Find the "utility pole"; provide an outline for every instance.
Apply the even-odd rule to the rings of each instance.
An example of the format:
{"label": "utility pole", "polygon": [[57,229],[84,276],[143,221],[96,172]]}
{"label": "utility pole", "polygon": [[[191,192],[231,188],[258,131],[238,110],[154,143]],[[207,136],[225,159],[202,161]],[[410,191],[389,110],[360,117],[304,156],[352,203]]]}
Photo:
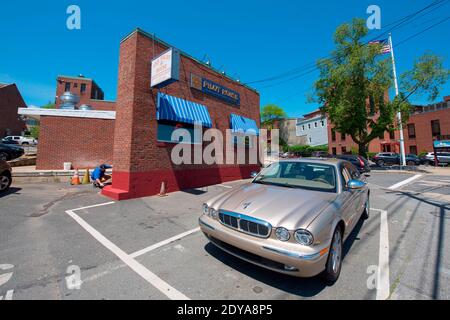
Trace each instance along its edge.
{"label": "utility pole", "polygon": [[[406,166],[406,160],[404,142],[403,128],[402,123],[402,119],[400,110],[398,110],[397,114],[397,118],[400,136],[400,146],[401,160],[400,164],[403,166]],[[394,51],[391,33],[389,33],[389,43],[392,61],[393,69],[394,82],[396,97],[400,96],[399,95],[399,90],[398,86],[396,69]]]}

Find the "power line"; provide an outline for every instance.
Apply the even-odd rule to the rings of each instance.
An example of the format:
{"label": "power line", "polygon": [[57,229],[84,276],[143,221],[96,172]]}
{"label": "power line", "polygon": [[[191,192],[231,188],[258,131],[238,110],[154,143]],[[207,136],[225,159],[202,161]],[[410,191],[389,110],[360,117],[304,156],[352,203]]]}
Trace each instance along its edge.
{"label": "power line", "polygon": [[[387,30],[367,42],[369,42],[374,40],[390,32],[399,28],[403,25],[410,23],[416,19],[424,16],[428,14],[438,8],[446,4],[450,0],[436,0],[430,4],[406,16],[391,23],[386,25],[387,26],[395,25],[393,27]],[[304,65],[283,73],[270,77],[254,81],[244,83],[247,84],[252,84],[265,82],[269,82],[284,78],[292,75],[296,75],[295,76],[284,81],[281,81],[275,84],[262,87],[262,88],[266,88],[278,85],[301,77],[305,74],[308,74],[312,72],[311,68],[317,69],[316,62],[311,62]],[[416,16],[421,13],[432,7],[436,7],[424,13],[421,16],[417,17]],[[321,59],[324,59],[332,57],[329,55]],[[295,74],[302,73],[299,75]]]}

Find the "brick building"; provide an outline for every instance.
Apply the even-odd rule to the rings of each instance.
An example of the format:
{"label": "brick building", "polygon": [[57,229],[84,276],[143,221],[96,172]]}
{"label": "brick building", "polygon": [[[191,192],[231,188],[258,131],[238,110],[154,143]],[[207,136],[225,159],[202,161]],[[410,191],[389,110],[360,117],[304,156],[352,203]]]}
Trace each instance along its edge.
{"label": "brick building", "polygon": [[0,122],[0,138],[10,135],[21,135],[26,129],[26,121],[19,119],[18,108],[25,108],[26,105],[16,85],[17,84],[0,84],[0,115],[1,113]]}
{"label": "brick building", "polygon": [[415,106],[415,111],[411,115],[404,129],[405,149],[405,153],[418,154],[425,151],[433,151],[433,141],[441,139],[450,139],[450,96],[446,96],[442,102],[426,106]]}
{"label": "brick building", "polygon": [[[230,78],[219,71],[141,30],[136,29],[121,41],[118,78],[117,100],[114,111],[97,108],[99,100],[103,98],[103,92],[88,93],[90,84],[94,91],[98,88],[92,80],[81,77],[58,77],[57,92],[58,97],[68,90],[81,97],[79,104],[90,104],[95,110],[21,110],[22,114],[41,119],[41,133],[37,167],[46,169],[52,167],[61,168],[63,162],[72,162],[74,167],[84,167],[105,162],[113,164],[113,183],[102,190],[103,194],[114,199],[121,200],[158,194],[163,181],[168,192],[189,188],[198,187],[249,177],[251,172],[259,169],[259,164],[250,163],[250,153],[257,154],[256,136],[260,125],[260,111],[259,94],[254,90]],[[174,139],[172,133],[181,128],[190,133],[194,130],[193,122],[201,122],[203,132],[210,128],[220,129],[225,139],[227,129],[232,130],[231,148],[234,161],[214,164],[174,164],[171,158],[172,150],[179,144]],[[177,79],[151,86],[153,82],[159,75],[159,70],[152,75],[152,60],[161,57],[156,67],[166,64],[167,51],[178,60],[170,66],[177,74]],[[202,152],[211,143],[196,140],[195,136],[187,144],[194,159],[198,149]],[[246,131],[245,144],[235,144],[234,139],[239,139],[241,129]],[[243,151],[246,162],[239,164],[237,154]],[[216,157],[227,153],[223,150],[216,150]],[[96,150],[100,144],[104,149]],[[112,150],[107,148],[112,143]]]}
{"label": "brick building", "polygon": [[55,104],[57,108],[60,106],[61,102],[58,98],[66,92],[69,92],[78,96],[80,100],[76,107],[78,107],[84,104],[90,106],[95,110],[107,110],[111,111],[115,110],[115,102],[104,100],[104,92],[93,79],[87,78],[81,75],[77,77],[59,75],[57,78]]}
{"label": "brick building", "polygon": [[[179,80],[159,89],[151,88],[151,60],[172,47],[166,43],[137,28],[121,42],[120,51],[116,117],[115,126],[113,184],[103,189],[103,194],[115,199],[126,199],[157,194],[163,181],[170,192],[182,189],[202,186],[249,177],[251,172],[260,167],[252,164],[176,165],[171,161],[171,152],[176,144],[167,141],[163,134],[166,129],[174,128],[179,124],[160,117],[164,112],[160,109],[166,105],[162,100],[166,94],[182,105],[188,106],[201,105],[209,114],[212,127],[221,130],[224,134],[226,129],[232,129],[234,117],[238,117],[245,123],[254,123],[259,129],[260,121],[260,112],[259,93],[235,81],[185,53],[180,51],[179,64]],[[221,92],[233,93],[234,99],[225,99],[211,89],[222,88]],[[190,128],[188,123],[180,123],[187,128]],[[193,153],[195,145],[191,145]],[[234,100],[237,96],[239,101]]]}
{"label": "brick building", "polygon": [[[406,125],[404,126],[403,130],[405,149],[405,153],[418,154],[425,151],[433,151],[433,143],[438,137],[448,139],[450,136],[450,96],[445,96],[443,102],[426,106],[414,106],[414,110],[411,114]],[[381,152],[400,152],[400,146],[399,144],[400,134],[398,130],[386,132],[379,137],[371,141],[369,144],[368,152],[374,153]],[[339,133],[334,131],[332,125],[328,126],[329,151],[333,154],[337,154],[350,153],[352,149],[357,150],[358,146],[349,136],[344,136]]]}

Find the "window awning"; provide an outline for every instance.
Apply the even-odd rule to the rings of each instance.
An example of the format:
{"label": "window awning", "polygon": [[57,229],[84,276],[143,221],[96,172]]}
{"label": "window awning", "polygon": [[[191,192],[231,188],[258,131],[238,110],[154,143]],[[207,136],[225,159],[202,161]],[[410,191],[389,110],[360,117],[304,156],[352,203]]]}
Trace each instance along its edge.
{"label": "window awning", "polygon": [[233,133],[244,133],[250,135],[259,135],[259,130],[257,126],[257,124],[255,120],[238,115],[234,114],[231,114],[230,121],[231,119],[231,128]]}
{"label": "window awning", "polygon": [[159,92],[157,99],[157,115],[156,113],[157,120],[167,120],[190,124],[201,123],[203,127],[212,127],[212,123],[210,115],[206,106],[190,101],[179,98]]}

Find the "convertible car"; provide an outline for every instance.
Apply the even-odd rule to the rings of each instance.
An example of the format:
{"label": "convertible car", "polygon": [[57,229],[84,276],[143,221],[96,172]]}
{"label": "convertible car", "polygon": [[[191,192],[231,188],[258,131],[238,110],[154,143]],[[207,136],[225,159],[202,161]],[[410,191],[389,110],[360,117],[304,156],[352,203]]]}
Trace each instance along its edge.
{"label": "convertible car", "polygon": [[226,252],[249,262],[274,271],[301,277],[311,277],[322,274],[327,282],[335,282],[338,278],[341,270],[343,255],[343,243],[361,218],[367,219],[370,211],[369,198],[370,191],[365,181],[365,177],[349,162],[336,159],[290,159],[273,163],[258,174],[254,173],[252,182],[233,188],[203,204],[203,213],[199,219],[199,226],[210,242]]}

